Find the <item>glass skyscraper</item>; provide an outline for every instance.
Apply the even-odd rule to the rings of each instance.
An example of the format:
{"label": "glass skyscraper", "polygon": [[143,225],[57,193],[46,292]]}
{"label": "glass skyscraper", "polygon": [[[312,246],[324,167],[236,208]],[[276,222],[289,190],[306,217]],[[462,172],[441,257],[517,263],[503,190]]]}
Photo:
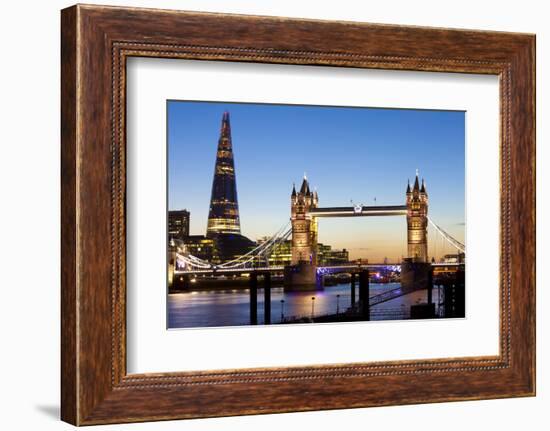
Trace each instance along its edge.
{"label": "glass skyscraper", "polygon": [[229,113],[225,111],[222,118],[220,137],[218,143],[212,189],[207,228],[207,236],[211,237],[220,234],[240,234],[240,224],[236,182]]}

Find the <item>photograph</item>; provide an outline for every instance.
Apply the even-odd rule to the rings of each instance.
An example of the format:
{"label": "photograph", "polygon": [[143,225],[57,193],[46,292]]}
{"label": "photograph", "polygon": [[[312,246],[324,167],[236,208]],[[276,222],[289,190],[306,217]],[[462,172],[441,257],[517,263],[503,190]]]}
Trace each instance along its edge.
{"label": "photograph", "polygon": [[260,325],[275,325],[427,319],[467,318],[466,308],[465,111],[392,108],[296,105],[179,100],[166,101],[167,138],[167,291],[167,318],[167,329]]}

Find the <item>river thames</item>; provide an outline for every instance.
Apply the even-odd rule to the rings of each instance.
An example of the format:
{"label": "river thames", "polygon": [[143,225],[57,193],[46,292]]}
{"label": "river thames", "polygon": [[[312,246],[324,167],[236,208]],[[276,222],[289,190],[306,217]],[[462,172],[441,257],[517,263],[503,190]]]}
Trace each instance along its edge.
{"label": "river thames", "polygon": [[[193,290],[181,293],[168,294],[168,329],[250,325],[249,290],[241,287],[237,289],[228,288],[221,290]],[[351,306],[351,293],[350,282],[326,287],[322,290],[305,292],[285,292],[282,287],[271,288],[271,324],[278,324],[285,320],[341,313]],[[400,320],[409,318],[411,305],[427,302],[427,290],[421,290],[371,307],[371,320]],[[400,287],[400,283],[370,283],[369,297]],[[258,324],[264,324],[263,289],[258,288]],[[433,300],[436,304],[436,311],[439,300],[438,289],[433,289]],[[356,287],[356,298],[358,298],[358,287]]]}

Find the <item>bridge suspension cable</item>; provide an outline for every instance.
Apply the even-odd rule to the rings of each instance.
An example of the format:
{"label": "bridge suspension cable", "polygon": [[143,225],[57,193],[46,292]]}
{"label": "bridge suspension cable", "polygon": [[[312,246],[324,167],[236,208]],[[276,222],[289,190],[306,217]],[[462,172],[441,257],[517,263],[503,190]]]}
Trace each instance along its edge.
{"label": "bridge suspension cable", "polygon": [[203,261],[198,262],[193,259],[198,259],[191,255],[186,256],[179,254],[177,254],[177,266],[179,267],[181,262],[183,262],[187,268],[188,267],[189,267],[193,269],[210,269],[212,265],[208,264],[206,264],[200,263]]}
{"label": "bridge suspension cable", "polygon": [[[216,265],[204,260],[190,254],[182,253],[183,251],[178,250],[176,259],[189,269],[197,269],[201,270],[210,269],[224,269],[222,270],[245,268],[258,259],[266,256],[277,246],[289,238],[292,232],[289,221],[284,225],[272,236],[248,252],[232,260]],[[461,252],[465,253],[465,245],[454,238],[433,221],[430,217],[427,217],[428,221],[443,238],[455,248]],[[185,247],[182,241],[178,241],[178,249]]]}
{"label": "bridge suspension cable", "polygon": [[194,269],[230,269],[243,268],[261,256],[265,255],[290,236],[292,231],[289,227],[290,221],[284,225],[272,236],[267,240],[263,242],[248,252],[234,259],[218,265],[214,265],[207,261],[199,258],[190,254],[185,254],[177,253],[177,260]]}
{"label": "bridge suspension cable", "polygon": [[292,231],[289,227],[290,221],[289,221],[276,232],[272,237],[265,241],[249,252],[232,260],[216,266],[218,268],[229,269],[245,265],[262,255],[266,252],[271,250],[281,242],[289,237]]}
{"label": "bridge suspension cable", "polygon": [[436,230],[439,234],[453,246],[458,250],[463,253],[465,253],[465,245],[458,241],[445,231],[439,226],[428,216],[427,218],[429,222]]}

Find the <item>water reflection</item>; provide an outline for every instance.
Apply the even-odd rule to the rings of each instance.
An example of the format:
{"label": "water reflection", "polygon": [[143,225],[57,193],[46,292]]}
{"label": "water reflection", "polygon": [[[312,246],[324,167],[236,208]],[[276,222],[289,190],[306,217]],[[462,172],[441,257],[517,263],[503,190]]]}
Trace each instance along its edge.
{"label": "water reflection", "polygon": [[[181,328],[246,325],[250,324],[249,305],[249,289],[233,289],[229,288],[224,290],[209,290],[178,293],[168,295],[168,328]],[[343,312],[351,305],[351,289],[349,283],[326,287],[323,291],[309,292],[284,292],[283,288],[272,288],[271,297],[271,320],[273,324],[279,323],[284,319],[311,317],[312,313],[316,316]],[[408,317],[411,305],[426,301],[427,294],[425,290],[414,293],[371,307],[371,320],[394,320]],[[378,284],[370,283],[370,297],[399,287],[399,283]],[[258,324],[264,324],[264,289],[258,288]],[[434,289],[433,294],[434,302],[438,302],[438,290]],[[358,288],[356,288],[356,297],[358,300]]]}

